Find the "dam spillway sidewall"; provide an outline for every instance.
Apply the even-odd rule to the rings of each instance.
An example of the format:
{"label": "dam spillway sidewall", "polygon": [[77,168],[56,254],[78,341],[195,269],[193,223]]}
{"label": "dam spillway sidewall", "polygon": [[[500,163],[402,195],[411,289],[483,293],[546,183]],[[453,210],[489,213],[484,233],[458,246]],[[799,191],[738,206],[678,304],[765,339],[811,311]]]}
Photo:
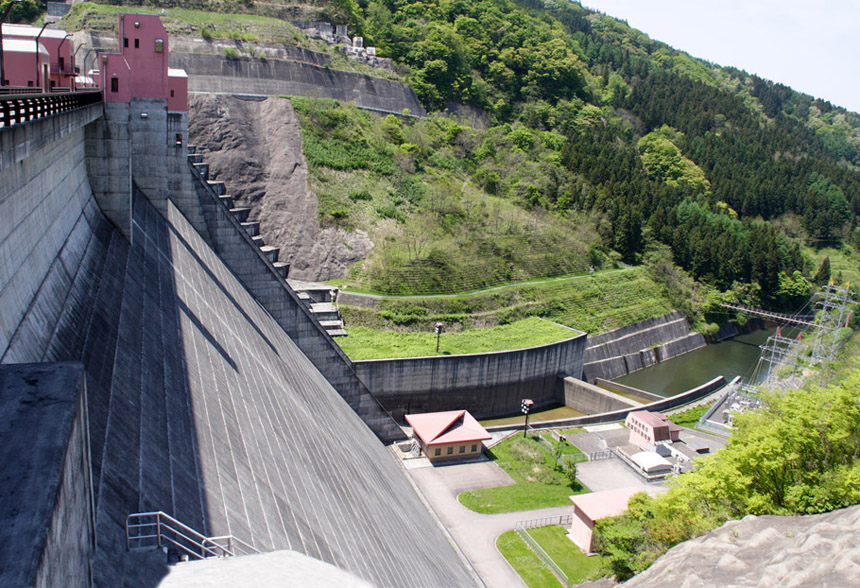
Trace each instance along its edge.
{"label": "dam spillway sidewall", "polygon": [[400,421],[405,414],[466,409],[478,417],[506,414],[519,410],[521,399],[530,398],[539,406],[563,401],[563,378],[567,376],[580,377],[584,358],[586,335],[582,333],[563,341],[536,347],[511,351],[477,354],[398,359],[366,360],[353,362],[355,373],[391,415]]}
{"label": "dam spillway sidewall", "polygon": [[230,59],[217,55],[181,53],[170,53],[170,67],[185,69],[189,76],[189,92],[196,92],[277,96],[283,95],[337,99],[344,102],[353,102],[360,107],[398,113],[407,108],[413,115],[424,116],[426,113],[412,88],[398,82],[296,61],[252,59],[248,58]]}

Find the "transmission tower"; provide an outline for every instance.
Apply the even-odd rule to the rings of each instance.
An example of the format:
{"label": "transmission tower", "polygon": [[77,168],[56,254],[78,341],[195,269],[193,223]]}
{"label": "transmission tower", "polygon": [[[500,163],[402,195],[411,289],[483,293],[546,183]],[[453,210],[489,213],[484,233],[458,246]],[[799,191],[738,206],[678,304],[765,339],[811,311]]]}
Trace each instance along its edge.
{"label": "transmission tower", "polygon": [[841,328],[847,327],[850,319],[850,311],[855,303],[851,291],[846,287],[830,284],[818,291],[814,298],[814,306],[820,309],[816,316],[813,348],[811,358],[811,364],[816,365],[834,360],[838,351],[840,342],[839,332]]}

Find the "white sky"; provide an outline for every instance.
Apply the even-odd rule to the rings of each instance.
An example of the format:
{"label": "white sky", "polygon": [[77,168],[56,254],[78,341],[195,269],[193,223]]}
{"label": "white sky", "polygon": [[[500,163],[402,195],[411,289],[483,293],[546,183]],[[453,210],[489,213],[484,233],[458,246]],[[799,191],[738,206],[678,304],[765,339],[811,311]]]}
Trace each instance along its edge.
{"label": "white sky", "polygon": [[825,0],[818,2],[785,0],[581,0],[583,5],[628,22],[631,27],[641,30],[653,38],[692,55],[723,66],[732,66],[860,113],[860,0]]}

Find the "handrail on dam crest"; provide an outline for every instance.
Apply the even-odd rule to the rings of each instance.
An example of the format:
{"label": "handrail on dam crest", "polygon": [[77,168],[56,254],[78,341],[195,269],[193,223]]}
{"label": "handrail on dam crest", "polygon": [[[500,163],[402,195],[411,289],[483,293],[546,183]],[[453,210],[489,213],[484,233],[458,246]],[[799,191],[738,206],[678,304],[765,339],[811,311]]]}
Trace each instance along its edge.
{"label": "handrail on dam crest", "polygon": [[6,128],[18,124],[73,110],[103,101],[100,90],[87,90],[83,91],[48,94],[13,94],[0,96],[0,128]]}

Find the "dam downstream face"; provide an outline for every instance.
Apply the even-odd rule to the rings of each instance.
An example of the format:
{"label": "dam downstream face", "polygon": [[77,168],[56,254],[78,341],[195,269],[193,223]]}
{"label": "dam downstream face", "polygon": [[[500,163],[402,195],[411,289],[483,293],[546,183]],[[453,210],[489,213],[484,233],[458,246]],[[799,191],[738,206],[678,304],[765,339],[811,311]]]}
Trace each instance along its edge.
{"label": "dam downstream face", "polygon": [[[672,396],[693,388],[721,375],[728,381],[739,375],[748,383],[753,377],[761,352],[759,346],[765,343],[769,337],[775,333],[775,329],[766,329],[738,336],[715,344],[711,344],[696,350],[617,379],[616,382],[667,397]],[[796,337],[799,332],[793,329],[782,329],[784,336]],[[763,372],[759,378],[765,377]]]}

